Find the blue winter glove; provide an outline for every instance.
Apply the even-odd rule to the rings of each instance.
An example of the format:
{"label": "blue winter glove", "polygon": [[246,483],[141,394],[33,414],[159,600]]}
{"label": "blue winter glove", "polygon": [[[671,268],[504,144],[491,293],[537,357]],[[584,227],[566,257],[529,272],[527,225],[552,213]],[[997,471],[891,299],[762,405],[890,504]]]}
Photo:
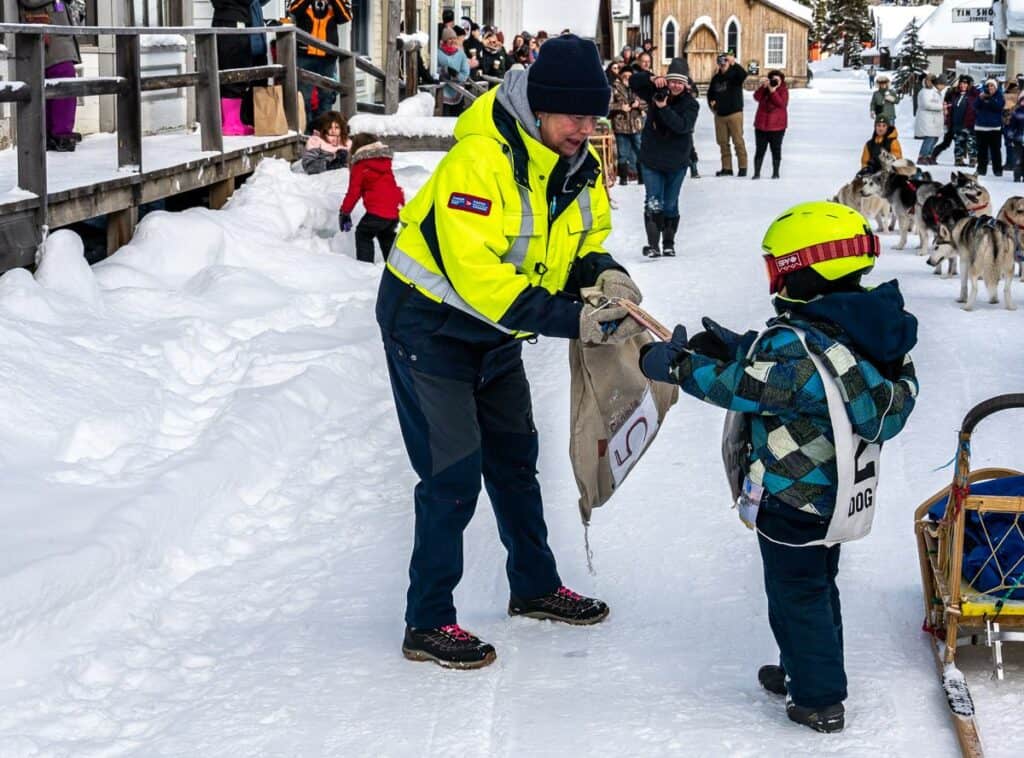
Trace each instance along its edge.
{"label": "blue winter glove", "polygon": [[350,214],[339,212],[338,220],[339,222],[339,228],[341,232],[350,232],[352,229],[352,223]]}
{"label": "blue winter glove", "polygon": [[687,332],[685,326],[677,325],[674,330],[671,339],[667,342],[653,342],[643,346],[640,352],[639,361],[641,372],[651,380],[675,383],[675,379],[671,375],[670,370],[679,360],[682,353],[686,352],[687,346]]}

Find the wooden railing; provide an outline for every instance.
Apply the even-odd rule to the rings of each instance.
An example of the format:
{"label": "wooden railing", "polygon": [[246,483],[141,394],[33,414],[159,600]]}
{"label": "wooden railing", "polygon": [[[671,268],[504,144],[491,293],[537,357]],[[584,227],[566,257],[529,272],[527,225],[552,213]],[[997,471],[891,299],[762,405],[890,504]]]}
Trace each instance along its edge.
{"label": "wooden railing", "polygon": [[[224,152],[221,118],[221,86],[246,82],[263,83],[274,82],[283,84],[285,116],[289,130],[298,133],[299,117],[296,93],[300,81],[340,94],[339,110],[348,118],[359,110],[378,111],[379,105],[356,103],[356,73],[357,67],[380,79],[385,74],[348,51],[319,40],[292,25],[252,28],[150,27],[81,27],[23,24],[0,24],[0,32],[13,42],[8,58],[14,61],[13,79],[0,88],[0,101],[16,104],[15,141],[17,146],[18,186],[39,198],[34,218],[40,229],[48,227],[45,100],[60,98],[113,95],[116,100],[117,167],[127,173],[143,173],[142,92],[194,87],[202,151]],[[51,80],[45,79],[45,38],[56,35],[77,37],[114,36],[115,48],[115,76]],[[140,37],[155,34],[176,34],[195,39],[195,71],[172,75],[142,75],[140,57]],[[276,39],[276,62],[271,65],[223,70],[218,67],[217,38],[223,35],[248,35],[267,34]],[[334,56],[339,64],[337,81],[297,67],[297,45],[299,41]]]}

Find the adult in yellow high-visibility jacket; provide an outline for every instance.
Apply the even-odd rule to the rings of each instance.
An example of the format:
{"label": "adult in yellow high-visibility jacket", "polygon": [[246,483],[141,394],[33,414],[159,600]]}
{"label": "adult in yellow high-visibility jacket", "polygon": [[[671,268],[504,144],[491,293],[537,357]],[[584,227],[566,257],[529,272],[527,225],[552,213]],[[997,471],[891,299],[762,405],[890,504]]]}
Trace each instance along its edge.
{"label": "adult in yellow high-visibility jacket", "polygon": [[547,41],[530,71],[510,72],[502,84],[477,100],[456,124],[457,143],[401,215],[402,229],[390,253],[380,287],[377,314],[405,447],[420,481],[415,490],[416,519],[403,651],[406,657],[456,668],[476,668],[494,661],[494,648],[457,626],[452,594],[462,575],[462,535],[473,514],[483,477],[508,556],[506,565],[511,591],[508,613],[580,624],[597,623],[606,617],[609,607],[599,600],[583,597],[563,586],[549,546],[536,470],[538,447],[528,385],[521,358],[522,338],[533,334],[593,341],[627,339],[639,330],[620,307],[595,308],[580,301],[580,288],[597,286],[608,296],[640,301],[640,291],[603,247],[612,222],[598,158],[587,142],[596,118],[607,114],[611,93],[594,44],[569,35]]}

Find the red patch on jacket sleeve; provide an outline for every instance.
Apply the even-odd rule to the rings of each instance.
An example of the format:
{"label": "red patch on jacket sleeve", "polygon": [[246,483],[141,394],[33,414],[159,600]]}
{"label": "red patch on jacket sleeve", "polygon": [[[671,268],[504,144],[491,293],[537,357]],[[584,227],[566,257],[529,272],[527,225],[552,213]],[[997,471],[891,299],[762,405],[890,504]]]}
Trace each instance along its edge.
{"label": "red patch on jacket sleeve", "polygon": [[451,209],[462,210],[484,216],[490,215],[492,206],[492,201],[463,193],[454,192],[450,195],[447,207]]}

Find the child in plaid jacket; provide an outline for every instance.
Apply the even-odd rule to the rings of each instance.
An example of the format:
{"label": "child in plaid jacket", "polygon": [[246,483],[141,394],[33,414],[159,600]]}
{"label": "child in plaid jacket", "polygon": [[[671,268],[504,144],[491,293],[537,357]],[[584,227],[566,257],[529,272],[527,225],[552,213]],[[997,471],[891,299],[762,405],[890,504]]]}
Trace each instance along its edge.
{"label": "child in plaid jacket", "polygon": [[[776,315],[761,333],[736,334],[705,318],[705,331],[687,340],[685,327],[678,326],[670,341],[646,345],[641,355],[641,369],[651,379],[678,384],[687,394],[742,415],[747,443],[740,462],[756,503],[756,525],[763,562],[770,623],[780,649],[780,665],[763,666],[758,677],[767,690],[787,695],[787,712],[792,719],[822,732],[843,729],[846,690],[839,597],[836,581],[840,545],[825,541],[837,506],[838,487],[836,426],[827,396],[835,385],[855,438],[877,445],[902,431],[915,403],[917,380],[909,351],[916,341],[917,320],[903,309],[904,301],[895,280],[867,290],[860,285],[861,275],[872,267],[878,241],[858,213],[847,211],[864,230],[851,237],[838,237],[848,248],[845,254],[831,253],[842,268],[831,269],[810,263],[831,235],[826,227],[811,244],[784,244],[782,254],[768,249],[772,231],[764,239],[770,273],[775,260],[786,260],[785,273],[773,272]],[[834,206],[830,203],[810,203],[805,206]]]}

